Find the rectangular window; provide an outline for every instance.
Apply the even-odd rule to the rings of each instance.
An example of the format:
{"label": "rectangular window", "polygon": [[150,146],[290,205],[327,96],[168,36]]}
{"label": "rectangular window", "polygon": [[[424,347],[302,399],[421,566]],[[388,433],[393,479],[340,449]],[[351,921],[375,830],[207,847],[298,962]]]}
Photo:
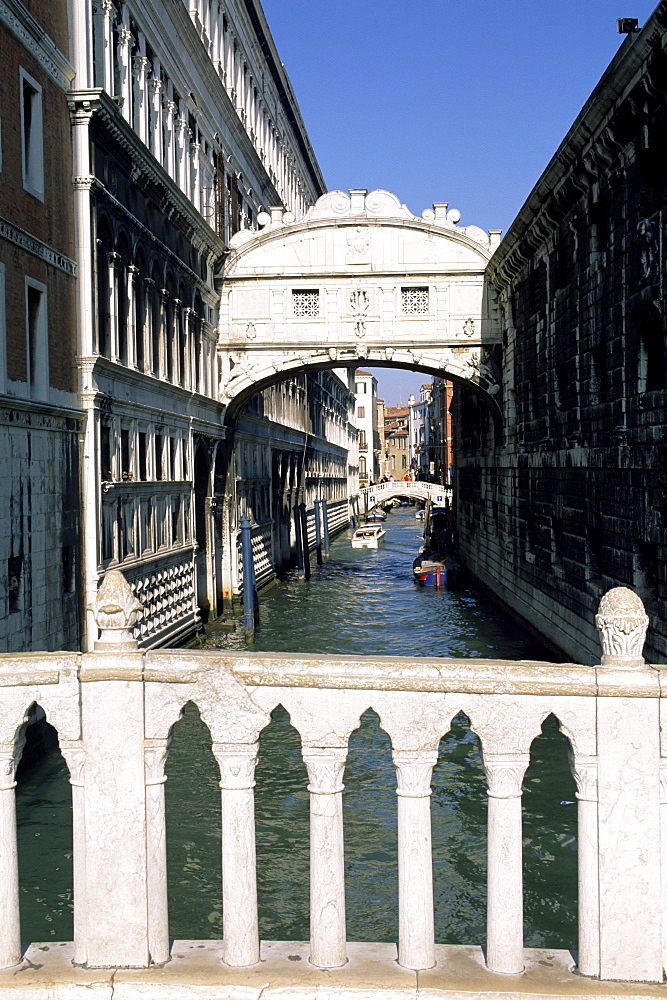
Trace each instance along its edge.
{"label": "rectangular window", "polygon": [[429,292],[428,287],[405,287],[401,289],[402,297],[402,311],[404,314],[417,315],[424,315],[428,314],[429,304]]}
{"label": "rectangular window", "polygon": [[21,588],[22,556],[13,556],[8,559],[7,563],[8,583],[7,581],[8,604],[8,609],[10,614],[21,610]]}
{"label": "rectangular window", "polygon": [[170,477],[171,481],[175,481],[177,478],[176,470],[177,460],[177,443],[175,437],[170,437],[169,441],[170,443]]}
{"label": "rectangular window", "polygon": [[100,429],[100,449],[101,477],[103,481],[113,481],[113,476],[112,456],[111,447],[111,427],[105,424],[101,424]]}
{"label": "rectangular window", "polygon": [[33,399],[46,399],[48,395],[49,372],[47,304],[46,286],[42,283],[26,276],[25,283],[26,330],[27,375],[29,396]]}
{"label": "rectangular window", "polygon": [[138,432],[138,455],[139,477],[140,481],[146,481],[148,477],[147,476],[147,436],[145,432]]}
{"label": "rectangular window", "polygon": [[126,481],[132,480],[133,476],[131,466],[131,450],[130,431],[127,429],[121,429],[121,471],[122,479]]}
{"label": "rectangular window", "polygon": [[367,441],[366,432],[362,429],[359,434],[359,446],[360,450],[367,450]]}
{"label": "rectangular window", "polygon": [[365,419],[365,407],[358,407],[357,414],[359,419]]}
{"label": "rectangular window", "polygon": [[25,190],[40,200],[44,200],[43,119],[42,108],[42,87],[20,67],[20,98],[23,184]]}
{"label": "rectangular window", "polygon": [[155,479],[159,481],[163,479],[163,436],[160,434],[155,434]]}
{"label": "rectangular window", "polygon": [[293,290],[292,294],[293,306],[293,313],[295,317],[314,317],[319,316],[319,290]]}

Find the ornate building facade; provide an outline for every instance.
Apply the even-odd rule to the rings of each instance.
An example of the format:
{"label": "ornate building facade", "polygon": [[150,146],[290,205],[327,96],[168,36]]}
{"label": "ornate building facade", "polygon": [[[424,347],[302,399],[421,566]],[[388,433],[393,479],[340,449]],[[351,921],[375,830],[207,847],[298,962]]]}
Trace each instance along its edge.
{"label": "ornate building facade", "polygon": [[[84,452],[84,587],[86,607],[91,603],[103,572],[120,566],[144,607],[137,634],[144,645],[174,643],[195,626],[197,614],[219,611],[224,594],[231,597],[219,546],[230,544],[235,515],[225,521],[225,505],[235,504],[235,477],[231,473],[234,436],[218,398],[217,324],[221,265],[231,233],[254,226],[259,211],[278,204],[298,217],[323,191],[323,182],[285,73],[274,46],[259,3],[244,0],[155,3],[142,0],[73,0],[76,78],[69,96],[74,138],[74,179],[79,271],[79,387],[86,425]],[[258,468],[239,461],[241,475],[259,476]],[[90,621],[85,632],[88,644],[96,633]]]}

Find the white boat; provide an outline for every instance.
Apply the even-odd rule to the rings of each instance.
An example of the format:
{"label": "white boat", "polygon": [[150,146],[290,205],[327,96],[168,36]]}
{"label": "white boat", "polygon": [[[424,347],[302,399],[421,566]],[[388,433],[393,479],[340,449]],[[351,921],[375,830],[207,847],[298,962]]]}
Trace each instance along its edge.
{"label": "white boat", "polygon": [[382,525],[377,523],[363,526],[355,530],[351,543],[352,547],[359,548],[369,547],[377,548],[379,541],[386,533]]}

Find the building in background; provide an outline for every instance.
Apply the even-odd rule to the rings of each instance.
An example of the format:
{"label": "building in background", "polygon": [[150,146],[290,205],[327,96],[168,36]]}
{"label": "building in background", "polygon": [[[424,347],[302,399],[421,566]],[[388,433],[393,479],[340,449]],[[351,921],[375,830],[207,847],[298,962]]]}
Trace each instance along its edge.
{"label": "building in background", "polygon": [[380,476],[380,444],[378,430],[378,418],[376,401],[377,397],[377,379],[370,373],[362,369],[356,369],[355,374],[356,424],[358,431],[358,441],[359,463],[358,467],[359,483],[361,487],[377,482]]}
{"label": "building in background", "polygon": [[453,478],[454,459],[453,448],[452,417],[451,409],[454,385],[449,381],[437,377],[433,379],[432,396],[432,420],[434,425],[433,442],[436,481],[445,485],[451,485]]}
{"label": "building in background", "polygon": [[0,533],[0,651],[78,648],[82,596],[77,585],[81,554],[79,504],[79,436],[84,423],[76,388],[76,278],[70,125],[67,95],[74,73],[70,60],[67,3],[63,0],[28,5],[17,0],[0,6],[0,54],[2,69],[0,104],[2,131],[0,205],[0,450],[2,457]]}
{"label": "building in background", "polygon": [[409,406],[385,407],[385,450],[386,456],[385,473],[388,478],[401,479],[410,473],[409,424]]}

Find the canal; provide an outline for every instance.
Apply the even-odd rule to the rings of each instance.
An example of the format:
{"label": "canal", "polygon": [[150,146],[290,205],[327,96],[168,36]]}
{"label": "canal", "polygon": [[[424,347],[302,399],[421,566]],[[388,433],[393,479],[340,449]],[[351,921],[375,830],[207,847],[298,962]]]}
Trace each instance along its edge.
{"label": "canal", "polygon": [[[330,558],[305,582],[292,573],[263,597],[254,650],[344,654],[524,658],[544,658],[543,652],[469,588],[439,591],[414,587],[410,568],[421,539],[414,507],[396,508],[385,523],[387,533],[378,550],[352,550],[349,531],[333,540]],[[175,730],[167,764],[167,837],[171,937],[179,938],[217,938],[221,934],[219,773],[210,748],[210,737],[195,708],[189,705]],[[484,944],[486,885],[486,786],[477,739],[462,714],[442,741],[433,777],[432,814],[436,940],[443,943]],[[345,774],[344,813],[348,939],[360,941],[395,941],[397,935],[396,788],[389,741],[371,710],[351,737]],[[261,937],[275,940],[308,939],[308,791],[298,735],[281,707],[261,736],[256,792],[258,879]],[[525,946],[576,947],[576,812],[574,783],[567,763],[566,742],[550,718],[533,745],[524,783]],[[71,799],[64,762],[56,749],[20,775],[17,789],[22,932],[25,940],[64,940],[72,937]],[[213,631],[204,639],[204,648],[245,649],[240,620],[236,632]]]}

